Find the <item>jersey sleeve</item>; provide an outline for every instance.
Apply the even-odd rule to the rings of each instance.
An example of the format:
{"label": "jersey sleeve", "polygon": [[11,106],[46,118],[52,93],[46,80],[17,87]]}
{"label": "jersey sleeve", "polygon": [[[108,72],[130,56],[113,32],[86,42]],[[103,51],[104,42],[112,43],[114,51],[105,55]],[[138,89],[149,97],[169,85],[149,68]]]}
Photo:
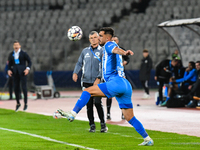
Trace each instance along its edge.
{"label": "jersey sleeve", "polygon": [[105,45],[105,49],[107,53],[112,53],[113,49],[116,47],[117,47],[119,46],[115,43],[113,42],[109,42]]}
{"label": "jersey sleeve", "polygon": [[194,69],[190,71],[189,74],[185,75],[184,73],[184,77],[180,79],[177,79],[176,81],[177,83],[187,81],[191,79],[191,78],[195,76],[196,72],[195,74],[196,70]]}

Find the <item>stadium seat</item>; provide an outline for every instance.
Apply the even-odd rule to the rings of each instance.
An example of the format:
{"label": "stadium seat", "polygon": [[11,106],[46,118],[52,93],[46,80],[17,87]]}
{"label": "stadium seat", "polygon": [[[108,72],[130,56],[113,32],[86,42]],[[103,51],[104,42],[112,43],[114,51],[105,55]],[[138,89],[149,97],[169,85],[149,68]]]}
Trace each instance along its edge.
{"label": "stadium seat", "polygon": [[[155,33],[158,32],[158,52],[159,48],[167,45],[167,35],[156,28],[157,24],[163,21],[170,20],[173,12],[178,17],[184,18],[199,17],[199,10],[200,2],[197,0],[186,1],[178,0],[175,1],[171,0],[162,1],[152,0],[147,8],[145,13],[133,13],[132,7],[131,3],[135,0],[126,1],[126,2],[118,0],[114,2],[110,0],[42,0],[29,0],[31,1],[23,0],[0,0],[0,20],[1,18],[0,26],[5,30],[1,31],[1,36],[0,40],[2,41],[3,45],[10,45],[14,38],[20,38],[20,41],[27,42],[30,38],[34,42],[44,42],[49,43],[56,41],[53,48],[63,50],[64,45],[67,44],[70,48],[71,43],[66,36],[67,29],[73,25],[78,25],[82,28],[84,37],[83,36],[82,45],[89,45],[87,40],[85,40],[91,30],[95,30],[106,24],[110,24],[114,28],[116,33],[120,38],[120,43],[125,47],[133,47],[134,51],[140,51],[143,47],[145,42],[145,46],[155,52]],[[196,44],[194,52],[198,52],[196,48],[200,43],[199,41],[191,40],[186,39],[186,35],[182,35],[180,38],[180,43],[185,44]],[[31,44],[29,43],[23,43],[24,48],[31,49]],[[48,45],[40,45],[43,49],[47,49]],[[174,43],[170,41],[170,46],[174,48]],[[117,17],[117,22],[111,22]],[[124,14],[125,10],[129,12],[128,14]],[[188,7],[178,7],[186,5]],[[155,58],[154,52],[152,58]],[[43,68],[42,65],[37,68]],[[139,67],[134,65],[135,68]],[[58,5],[60,8],[56,8]],[[5,52],[7,47],[5,46]],[[79,19],[74,19],[75,17]],[[183,43],[182,41],[187,41]],[[135,63],[136,65],[140,64]],[[59,53],[55,55],[59,55]],[[130,69],[133,65],[131,65]]]}

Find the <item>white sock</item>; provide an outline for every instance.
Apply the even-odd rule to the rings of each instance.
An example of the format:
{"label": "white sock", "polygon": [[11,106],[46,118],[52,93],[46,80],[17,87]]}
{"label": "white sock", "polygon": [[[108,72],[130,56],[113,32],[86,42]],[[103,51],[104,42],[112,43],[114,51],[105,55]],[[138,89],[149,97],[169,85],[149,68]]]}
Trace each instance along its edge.
{"label": "white sock", "polygon": [[145,138],[143,139],[146,140],[148,141],[152,139],[148,136]]}
{"label": "white sock", "polygon": [[77,113],[76,112],[72,110],[71,112],[74,117],[76,117]]}

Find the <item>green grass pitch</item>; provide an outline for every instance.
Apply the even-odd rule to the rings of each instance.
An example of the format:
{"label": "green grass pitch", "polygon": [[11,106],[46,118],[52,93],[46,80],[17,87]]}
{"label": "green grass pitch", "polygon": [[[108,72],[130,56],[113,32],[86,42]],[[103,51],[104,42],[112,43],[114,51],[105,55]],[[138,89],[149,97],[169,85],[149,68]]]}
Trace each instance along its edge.
{"label": "green grass pitch", "polygon": [[154,149],[163,150],[186,149],[195,150],[200,149],[200,138],[198,137],[177,134],[173,133],[169,133],[147,130],[147,131],[154,141],[154,146],[150,147],[138,146],[143,140],[139,134],[131,127],[123,127],[115,125],[111,125],[107,124],[108,128],[109,128],[108,133],[100,133],[100,124],[96,122],[96,133],[89,133],[89,126],[87,121],[80,121],[76,120],[73,122],[69,122],[65,119],[55,119],[51,116],[47,116],[23,112],[17,112],[17,113],[12,110],[0,109],[0,149],[3,150],[85,150],[84,146],[89,149],[114,150],[131,150]]}

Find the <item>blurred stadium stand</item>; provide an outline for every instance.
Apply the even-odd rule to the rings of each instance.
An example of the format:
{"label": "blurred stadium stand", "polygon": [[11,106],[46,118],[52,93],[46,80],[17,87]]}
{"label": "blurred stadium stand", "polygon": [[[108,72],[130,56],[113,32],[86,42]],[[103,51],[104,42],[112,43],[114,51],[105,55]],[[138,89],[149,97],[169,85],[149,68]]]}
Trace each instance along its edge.
{"label": "blurred stadium stand", "polygon": [[[130,64],[126,66],[126,70],[138,70],[140,65],[140,61],[142,58],[142,50],[145,48],[149,49],[154,65],[161,60],[165,58],[169,58],[176,47],[172,40],[160,29],[157,28],[157,24],[167,20],[178,18],[192,18],[199,17],[200,7],[200,0],[194,0],[129,0],[127,1],[115,0],[38,0],[0,0],[0,68],[3,72],[8,56],[8,54],[12,49],[13,41],[17,39],[21,44],[23,49],[31,56],[33,63],[33,69],[30,71],[45,71],[49,70],[58,71],[68,71],[73,70],[82,49],[89,45],[88,39],[88,35],[91,30],[97,30],[101,27],[106,26],[110,26],[114,28],[116,33],[120,39],[120,45],[126,49],[134,50],[135,56],[131,57]],[[67,29],[76,24],[82,28],[84,35],[80,41],[72,42],[66,36]],[[191,44],[195,47],[200,47],[200,42],[194,40],[192,41],[184,40],[183,45]],[[183,58],[186,60],[190,60],[190,58]]]}

